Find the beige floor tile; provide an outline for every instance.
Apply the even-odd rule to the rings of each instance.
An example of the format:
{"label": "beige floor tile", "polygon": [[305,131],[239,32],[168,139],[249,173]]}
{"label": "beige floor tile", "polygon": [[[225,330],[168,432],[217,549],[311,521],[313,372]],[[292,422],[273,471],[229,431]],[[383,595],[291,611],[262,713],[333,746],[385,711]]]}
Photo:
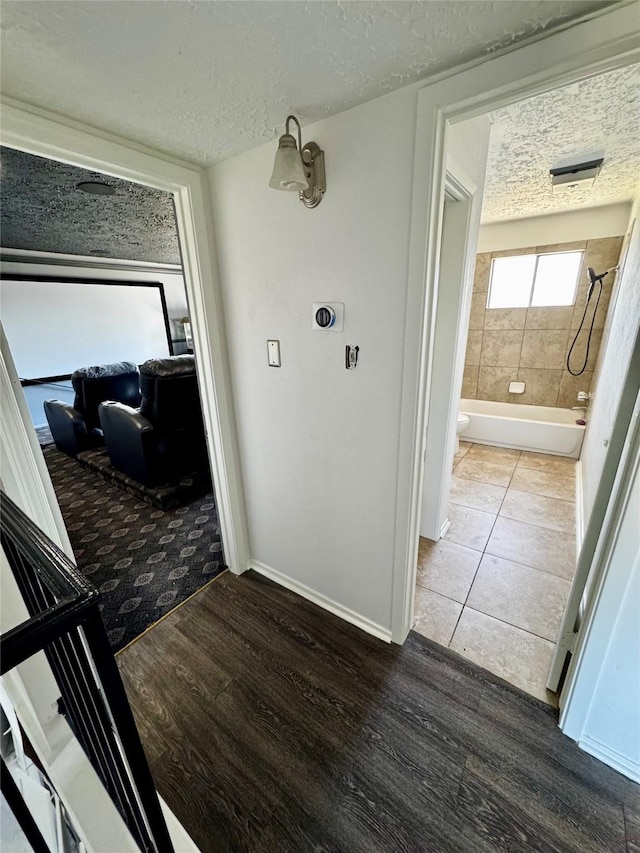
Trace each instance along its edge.
{"label": "beige floor tile", "polygon": [[[461,603],[465,601],[479,563],[482,556],[480,552],[443,540],[436,543],[431,542],[427,546],[423,546],[419,552],[417,572],[417,584]],[[421,547],[423,542],[430,541],[421,539]]]}
{"label": "beige floor tile", "polygon": [[450,642],[463,607],[461,604],[417,585],[416,593],[413,630],[442,645],[448,646]]}
{"label": "beige floor tile", "polygon": [[465,606],[450,644],[451,649],[543,701],[552,701],[545,687],[554,648],[554,643],[531,634]]}
{"label": "beige floor tile", "polygon": [[483,552],[488,540],[497,515],[471,508],[450,503],[448,509],[448,518],[450,526],[445,536],[446,541],[452,542]]}
{"label": "beige floor tile", "polygon": [[486,548],[486,553],[496,556],[570,580],[575,573],[575,535],[568,534],[498,516]]}
{"label": "beige floor tile", "polygon": [[[517,467],[514,472],[510,483],[510,487],[518,491],[531,493],[567,501],[575,502],[575,480],[573,476],[564,476],[554,473],[548,473],[532,469]],[[465,460],[457,467],[457,475],[462,476],[460,469]]]}
{"label": "beige floor tile", "polygon": [[547,473],[553,473],[568,477],[574,477],[576,461],[567,457],[557,456],[551,454],[537,453],[529,451],[523,451],[518,462],[518,468],[527,468]]}
{"label": "beige floor tile", "polygon": [[572,502],[519,491],[510,486],[498,513],[505,517],[544,527],[561,532],[573,534],[575,530],[575,504]]}
{"label": "beige floor tile", "polygon": [[466,605],[476,610],[551,641],[555,642],[570,588],[570,581],[496,557],[485,554],[475,577]]}
{"label": "beige floor tile", "polygon": [[521,451],[513,449],[496,447],[474,443],[470,449],[468,455],[469,459],[491,462],[506,466],[515,466],[519,459]]}
{"label": "beige floor tile", "polygon": [[456,504],[497,514],[507,491],[505,487],[488,484],[477,481],[454,476],[451,481],[450,502]]}
{"label": "beige floor tile", "polygon": [[509,485],[514,469],[514,465],[507,466],[485,461],[471,459],[468,454],[456,467],[456,475],[463,478],[475,480],[486,483],[505,487]]}

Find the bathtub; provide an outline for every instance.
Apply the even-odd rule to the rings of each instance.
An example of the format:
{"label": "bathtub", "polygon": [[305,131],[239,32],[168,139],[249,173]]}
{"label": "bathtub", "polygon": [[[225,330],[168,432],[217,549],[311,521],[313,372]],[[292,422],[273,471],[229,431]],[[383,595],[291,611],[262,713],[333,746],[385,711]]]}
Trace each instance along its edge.
{"label": "bathtub", "polygon": [[585,427],[574,422],[582,413],[566,409],[518,404],[462,399],[460,403],[460,411],[469,417],[470,423],[460,436],[461,440],[504,447],[552,454],[574,458],[579,458]]}

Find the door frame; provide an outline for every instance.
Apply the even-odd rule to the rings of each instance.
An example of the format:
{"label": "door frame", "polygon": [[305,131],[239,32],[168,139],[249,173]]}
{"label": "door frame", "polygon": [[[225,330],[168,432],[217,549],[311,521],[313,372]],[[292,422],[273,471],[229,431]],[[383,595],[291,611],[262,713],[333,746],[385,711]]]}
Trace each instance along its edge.
{"label": "door frame", "polygon": [[[233,573],[240,574],[247,569],[250,556],[248,531],[227,352],[220,281],[214,244],[210,192],[206,171],[201,168],[87,128],[9,99],[3,99],[0,145],[169,192],[173,197],[187,299],[192,325],[199,387],[226,564]],[[6,439],[16,451],[4,460],[13,480],[21,479],[22,499],[33,509],[53,502],[51,485],[31,423],[13,418]],[[26,409],[21,387],[9,382],[11,410]],[[40,511],[34,521],[51,529],[51,517]],[[59,530],[61,517],[57,505],[53,511],[60,539],[66,540],[66,530]],[[29,472],[28,476],[19,477],[14,468]]]}
{"label": "door frame", "polygon": [[397,643],[404,643],[412,624],[421,508],[423,443],[431,391],[433,324],[436,309],[438,261],[441,241],[446,169],[447,130],[450,125],[485,114],[528,97],[568,85],[582,79],[640,61],[640,40],[635,10],[629,5],[592,16],[544,39],[483,62],[470,64],[466,70],[432,79],[418,90],[415,144],[402,394],[392,602],[392,640]]}
{"label": "door frame", "polygon": [[[451,483],[451,465],[454,449],[464,362],[462,356],[465,350],[475,259],[469,252],[452,251],[452,247],[466,246],[469,241],[471,224],[479,215],[476,184],[451,157],[447,157],[443,211],[443,223],[438,276],[438,295],[435,308],[432,361],[432,383],[428,393],[429,407],[426,416],[426,429],[422,471],[423,482],[421,488],[422,501],[419,531],[420,535],[436,541],[445,535],[450,523],[447,517],[448,501]],[[446,418],[435,418],[431,406],[440,405],[446,402]],[[430,479],[434,487],[429,495],[424,492],[424,473],[430,470]],[[451,349],[455,349],[455,358],[451,359]],[[446,298],[439,297],[446,289]]]}

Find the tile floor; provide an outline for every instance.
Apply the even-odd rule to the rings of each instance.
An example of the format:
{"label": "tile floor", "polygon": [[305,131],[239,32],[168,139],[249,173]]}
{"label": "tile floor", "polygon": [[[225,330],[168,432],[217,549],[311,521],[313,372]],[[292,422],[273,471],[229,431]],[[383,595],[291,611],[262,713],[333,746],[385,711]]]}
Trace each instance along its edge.
{"label": "tile floor", "polygon": [[545,682],[575,567],[575,461],[561,457],[460,442],[460,450],[455,457],[448,515],[451,525],[445,537],[436,543],[421,537],[418,561],[414,630],[457,652],[540,699],[555,704],[555,697],[546,691]]}

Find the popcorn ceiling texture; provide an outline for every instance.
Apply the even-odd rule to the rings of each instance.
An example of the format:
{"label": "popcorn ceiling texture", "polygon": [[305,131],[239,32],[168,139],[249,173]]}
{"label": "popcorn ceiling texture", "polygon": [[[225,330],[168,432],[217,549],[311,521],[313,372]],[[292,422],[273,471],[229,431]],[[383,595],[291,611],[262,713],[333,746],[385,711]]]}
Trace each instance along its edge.
{"label": "popcorn ceiling texture", "polygon": [[264,2],[147,2],[4,0],[2,11],[2,52],[3,92],[10,96],[197,163],[209,164],[278,137],[287,113],[294,112],[306,122],[329,116],[429,75],[485,55],[558,24],[611,5],[603,0],[499,0],[431,0],[427,2],[364,0],[357,2],[290,2],[279,0]]}
{"label": "popcorn ceiling texture", "polygon": [[[2,248],[20,249],[170,264],[181,264],[172,196],[167,193],[8,148],[1,148],[0,153],[2,176],[2,203],[0,211],[0,231]],[[77,189],[77,184],[84,181],[102,181],[115,188],[116,194],[109,196],[94,196]]]}
{"label": "popcorn ceiling texture", "polygon": [[[640,65],[637,64],[584,80],[570,86],[525,100],[493,113],[482,215],[483,223],[533,216],[633,200],[640,174]],[[604,156],[604,163],[593,189],[580,189],[562,194],[552,194],[549,173],[550,168],[587,161]]]}

